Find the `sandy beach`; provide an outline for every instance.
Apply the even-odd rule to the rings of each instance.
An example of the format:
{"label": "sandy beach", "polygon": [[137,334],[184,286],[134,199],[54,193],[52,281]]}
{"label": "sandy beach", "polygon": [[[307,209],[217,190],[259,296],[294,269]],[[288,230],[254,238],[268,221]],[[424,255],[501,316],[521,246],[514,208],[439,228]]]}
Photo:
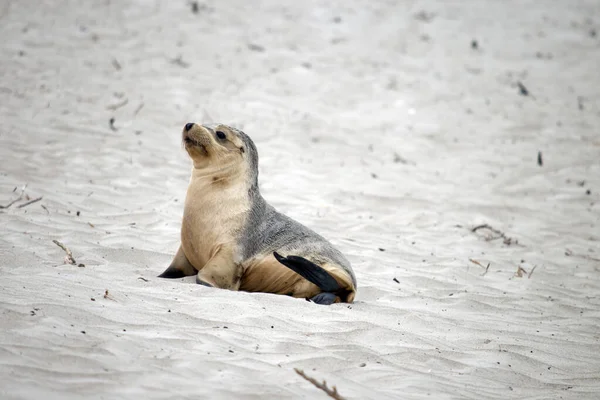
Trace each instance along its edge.
{"label": "sandy beach", "polygon": [[[5,0],[0,5],[0,399],[327,399],[327,394],[297,374],[295,368],[337,390],[345,399],[596,399],[600,397],[600,7],[598,1],[357,1],[165,2],[145,0],[36,2]],[[259,147],[261,193],[273,206],[328,238],[352,262],[359,288],[355,303],[323,306],[284,296],[222,290],[198,286],[193,277],[174,280],[157,279],[176,253],[191,163],[181,144],[181,128],[187,122],[222,122],[243,129]],[[53,240],[69,248],[77,264],[64,264],[65,253]]]}

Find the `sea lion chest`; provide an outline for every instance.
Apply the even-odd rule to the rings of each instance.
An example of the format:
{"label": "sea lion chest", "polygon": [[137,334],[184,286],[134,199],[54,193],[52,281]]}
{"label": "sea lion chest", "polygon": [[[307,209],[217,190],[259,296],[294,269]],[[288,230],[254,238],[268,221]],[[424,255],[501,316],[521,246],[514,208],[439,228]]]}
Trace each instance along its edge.
{"label": "sea lion chest", "polygon": [[[237,238],[242,229],[250,206],[246,190],[242,186],[226,180],[212,177],[198,179],[192,179],[187,192],[181,230],[182,248],[190,263],[197,269],[201,269],[218,251],[224,245],[238,249]],[[234,254],[240,254],[240,251],[234,251]]]}

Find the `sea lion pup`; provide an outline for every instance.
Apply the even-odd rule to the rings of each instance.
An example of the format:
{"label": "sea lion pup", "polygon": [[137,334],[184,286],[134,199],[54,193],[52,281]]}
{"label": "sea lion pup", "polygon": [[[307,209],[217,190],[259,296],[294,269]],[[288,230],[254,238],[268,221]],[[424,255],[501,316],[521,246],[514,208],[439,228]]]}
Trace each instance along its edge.
{"label": "sea lion pup", "polygon": [[209,126],[189,123],[183,129],[182,137],[185,148],[194,163],[186,198],[181,233],[181,244],[171,264],[159,277],[172,278],[195,275],[198,284],[227,289],[282,294],[309,299],[315,303],[328,305],[337,302],[352,302],[356,292],[356,279],[348,260],[324,238],[301,224],[278,212],[263,199],[258,189],[258,152],[253,142],[244,132],[222,124]]}

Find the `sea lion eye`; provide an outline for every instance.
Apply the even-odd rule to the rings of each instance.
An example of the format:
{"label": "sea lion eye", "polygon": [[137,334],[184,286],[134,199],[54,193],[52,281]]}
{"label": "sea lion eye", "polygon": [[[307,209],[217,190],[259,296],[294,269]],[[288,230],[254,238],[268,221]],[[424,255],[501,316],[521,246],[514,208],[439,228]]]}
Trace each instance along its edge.
{"label": "sea lion eye", "polygon": [[219,139],[224,139],[226,138],[226,134],[225,133],[221,131],[217,131],[216,134]]}

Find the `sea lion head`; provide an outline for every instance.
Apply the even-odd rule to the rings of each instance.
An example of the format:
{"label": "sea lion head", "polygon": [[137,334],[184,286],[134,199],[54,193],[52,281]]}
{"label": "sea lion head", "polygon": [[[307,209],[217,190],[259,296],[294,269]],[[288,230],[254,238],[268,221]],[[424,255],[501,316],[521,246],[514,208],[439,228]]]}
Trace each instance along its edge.
{"label": "sea lion head", "polygon": [[182,139],[185,149],[191,158],[195,169],[200,170],[205,169],[215,173],[222,171],[230,174],[245,173],[251,180],[254,185],[257,181],[258,173],[258,155],[256,147],[250,137],[240,130],[234,128],[224,124],[203,125],[194,123],[187,123],[184,127],[182,134]]}

